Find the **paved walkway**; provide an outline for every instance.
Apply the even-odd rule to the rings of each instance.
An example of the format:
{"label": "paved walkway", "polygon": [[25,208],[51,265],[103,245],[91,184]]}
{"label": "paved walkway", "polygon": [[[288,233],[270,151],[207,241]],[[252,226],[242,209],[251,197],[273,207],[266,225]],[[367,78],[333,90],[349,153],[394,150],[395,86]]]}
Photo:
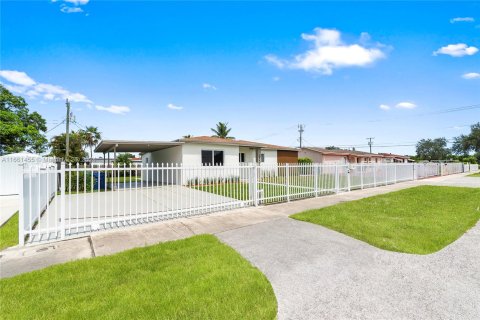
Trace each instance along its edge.
{"label": "paved walkway", "polygon": [[71,260],[111,254],[128,249],[191,236],[195,234],[212,233],[233,247],[263,271],[272,283],[279,303],[279,319],[359,318],[455,318],[470,319],[480,315],[480,304],[476,298],[480,295],[480,229],[478,225],[457,241],[440,252],[425,256],[408,255],[380,250],[367,244],[319,226],[287,219],[290,214],[424,184],[471,184],[470,179],[477,181],[472,187],[480,187],[480,179],[456,175],[381,187],[263,207],[241,209],[204,216],[185,218],[136,227],[93,234],[89,237],[59,242],[47,245],[11,248],[0,252],[0,276],[7,277]]}

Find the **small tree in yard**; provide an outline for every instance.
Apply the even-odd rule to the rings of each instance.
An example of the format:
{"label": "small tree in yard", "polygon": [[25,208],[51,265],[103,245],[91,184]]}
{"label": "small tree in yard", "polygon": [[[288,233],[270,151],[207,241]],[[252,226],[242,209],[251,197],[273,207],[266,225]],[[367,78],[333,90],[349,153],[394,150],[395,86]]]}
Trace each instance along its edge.
{"label": "small tree in yard", "polygon": [[114,164],[117,166],[123,167],[124,165],[127,167],[128,167],[133,163],[132,158],[134,158],[134,155],[130,153],[122,153],[124,154],[119,154],[115,160]]}
{"label": "small tree in yard", "polygon": [[301,164],[309,164],[313,163],[312,159],[311,159],[307,157],[302,157],[304,158],[298,158],[298,163]]}
{"label": "small tree in yard", "polygon": [[66,134],[64,133],[53,137],[50,142],[51,152],[51,156],[53,156],[64,159],[67,162],[75,163],[82,162],[88,154],[83,150],[84,141],[83,138],[83,134],[79,132],[72,131],[69,136],[69,158],[65,159],[66,151]]}

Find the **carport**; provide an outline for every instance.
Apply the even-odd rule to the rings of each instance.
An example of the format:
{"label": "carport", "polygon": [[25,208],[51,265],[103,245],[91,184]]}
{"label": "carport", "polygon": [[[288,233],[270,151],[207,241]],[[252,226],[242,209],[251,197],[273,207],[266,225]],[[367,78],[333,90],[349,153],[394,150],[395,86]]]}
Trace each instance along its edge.
{"label": "carport", "polygon": [[[152,152],[176,146],[182,145],[184,142],[158,141],[150,141],[128,140],[102,140],[97,146],[94,151],[103,153],[104,165],[110,164],[110,152],[113,152],[113,159],[116,159],[116,152],[128,152],[143,153]],[[107,163],[104,161],[107,159]],[[107,154],[107,158],[105,157]]]}

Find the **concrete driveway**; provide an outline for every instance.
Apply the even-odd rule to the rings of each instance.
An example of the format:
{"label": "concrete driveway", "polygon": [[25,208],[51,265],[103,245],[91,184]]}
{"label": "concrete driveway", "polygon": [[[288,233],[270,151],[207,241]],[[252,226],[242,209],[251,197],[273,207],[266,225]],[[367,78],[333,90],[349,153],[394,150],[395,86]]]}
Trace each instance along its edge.
{"label": "concrete driveway", "polygon": [[[139,189],[121,189],[113,191],[65,195],[65,225],[67,235],[87,233],[91,231],[115,228],[140,223],[144,221],[158,221],[171,218],[212,212],[227,208],[239,208],[243,206],[243,202],[236,199],[177,185],[154,187]],[[33,243],[47,239],[59,238],[61,204],[60,197],[56,196],[52,201],[35,228],[41,234],[30,237],[29,241]],[[178,213],[181,209],[183,213]]]}
{"label": "concrete driveway", "polygon": [[4,196],[0,196],[0,226],[1,226],[13,216],[19,209],[19,196],[17,195],[8,195]]}
{"label": "concrete driveway", "polygon": [[217,234],[220,239],[234,248],[261,270],[271,282],[278,301],[278,319],[480,319],[480,225],[476,226],[455,242],[437,253],[425,256],[396,253],[382,250],[334,231],[312,224],[291,219],[280,219]]}

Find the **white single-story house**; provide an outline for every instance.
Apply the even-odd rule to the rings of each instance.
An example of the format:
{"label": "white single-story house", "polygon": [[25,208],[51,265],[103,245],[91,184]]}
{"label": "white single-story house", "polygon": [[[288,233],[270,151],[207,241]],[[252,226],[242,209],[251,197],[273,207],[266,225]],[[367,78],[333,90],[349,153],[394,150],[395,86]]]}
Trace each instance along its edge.
{"label": "white single-story house", "polygon": [[[173,141],[136,141],[114,140],[102,140],[96,148],[94,152],[102,152],[106,160],[105,154],[113,152],[115,157],[116,152],[138,152],[142,154],[142,162],[143,166],[181,165],[185,168],[238,166],[240,164],[248,164],[257,163],[266,167],[280,163],[298,163],[298,149],[287,147],[243,140],[227,139],[205,136],[197,137],[184,138]],[[189,179],[195,178],[195,172],[188,175],[185,171],[181,178],[176,176],[167,178],[159,177],[162,181],[173,183],[180,178],[183,184]],[[211,169],[209,174],[215,175],[214,171],[224,176],[225,172]],[[242,175],[234,170],[228,173],[234,176]],[[150,181],[156,181],[156,172],[153,177],[147,176]]]}
{"label": "white single-story house", "polygon": [[297,163],[298,157],[298,150],[293,148],[248,141],[244,140],[226,139],[206,136],[200,136],[196,137],[186,138],[175,140],[179,145],[164,149],[146,153],[142,157],[143,164],[152,163],[181,163],[185,166],[208,165],[224,165],[224,166],[253,163],[275,164],[280,163]]}

